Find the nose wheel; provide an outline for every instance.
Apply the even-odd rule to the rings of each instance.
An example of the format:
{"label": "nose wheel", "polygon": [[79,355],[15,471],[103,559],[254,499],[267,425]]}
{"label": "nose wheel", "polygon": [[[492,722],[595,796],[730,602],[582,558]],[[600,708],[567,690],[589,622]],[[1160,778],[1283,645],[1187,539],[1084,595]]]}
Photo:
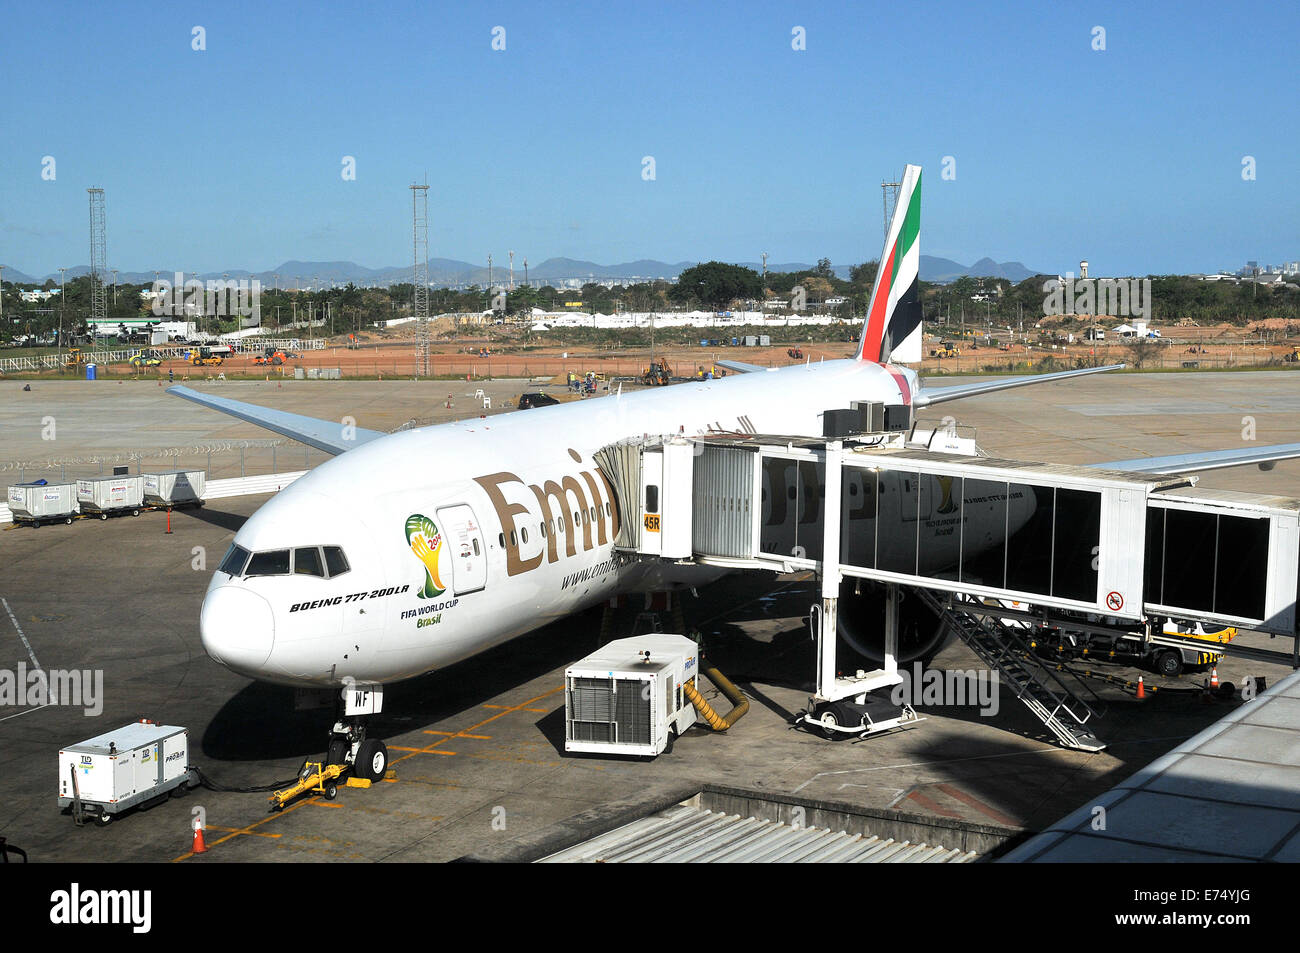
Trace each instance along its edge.
{"label": "nose wheel", "polygon": [[365,737],[365,727],[357,721],[349,724],[337,723],[331,732],[327,748],[326,765],[348,765],[354,778],[374,783],[384,779],[389,761],[386,744],[381,740]]}

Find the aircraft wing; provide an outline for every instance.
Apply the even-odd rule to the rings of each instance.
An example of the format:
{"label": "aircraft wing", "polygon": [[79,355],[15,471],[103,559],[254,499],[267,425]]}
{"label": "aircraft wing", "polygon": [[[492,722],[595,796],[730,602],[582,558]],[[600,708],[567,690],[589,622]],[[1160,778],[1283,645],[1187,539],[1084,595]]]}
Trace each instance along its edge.
{"label": "aircraft wing", "polygon": [[777,369],[743,362],[728,360],[718,360],[711,363],[725,368],[730,371],[734,371],[740,373],[748,373],[767,372]]}
{"label": "aircraft wing", "polygon": [[1271,470],[1277,461],[1300,457],[1300,443],[1278,445],[1140,458],[1092,464],[1093,467],[1156,474],[1174,474],[1205,471],[1239,466],[1258,465],[1261,470]]}
{"label": "aircraft wing", "polygon": [[949,401],[1006,389],[1106,372],[1123,368],[1124,364],[1112,365],[1054,373],[1002,379],[972,384],[958,385],[936,389],[925,388],[913,397],[913,405],[919,408]]}
{"label": "aircraft wing", "polygon": [[347,428],[340,422],[318,419],[199,392],[178,384],[167,389],[166,393],[180,397],[251,423],[333,455],[338,455],[361,444],[385,435],[380,432],[355,427]]}

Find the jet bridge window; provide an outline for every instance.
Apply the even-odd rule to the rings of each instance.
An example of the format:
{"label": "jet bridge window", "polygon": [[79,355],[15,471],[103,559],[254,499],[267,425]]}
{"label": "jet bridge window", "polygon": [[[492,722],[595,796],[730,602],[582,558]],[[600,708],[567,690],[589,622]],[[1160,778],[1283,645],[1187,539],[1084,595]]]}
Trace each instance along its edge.
{"label": "jet bridge window", "polygon": [[290,550],[281,550],[261,552],[253,555],[248,564],[246,572],[247,577],[277,575],[287,575],[290,571]]}
{"label": "jet bridge window", "polygon": [[1145,601],[1152,604],[1252,619],[1263,619],[1265,610],[1270,529],[1268,519],[1167,508],[1148,508]]}
{"label": "jet bridge window", "polygon": [[777,555],[820,560],[823,554],[824,536],[822,499],[824,495],[825,477],[824,462],[809,459],[797,460],[770,456],[763,461],[761,552]]}
{"label": "jet bridge window", "polygon": [[219,566],[219,571],[223,572],[235,577],[240,576],[249,557],[250,553],[241,547],[233,543]]}
{"label": "jet bridge window", "polygon": [[841,562],[848,565],[870,569],[875,567],[876,553],[876,522],[878,491],[878,475],[870,470],[854,467],[846,467],[843,472],[841,518]]}
{"label": "jet bridge window", "polygon": [[1005,583],[1007,515],[1007,483],[967,478],[962,481],[961,498],[962,523],[960,544],[961,560],[958,580],[967,584],[986,586],[992,588],[1003,588]]}

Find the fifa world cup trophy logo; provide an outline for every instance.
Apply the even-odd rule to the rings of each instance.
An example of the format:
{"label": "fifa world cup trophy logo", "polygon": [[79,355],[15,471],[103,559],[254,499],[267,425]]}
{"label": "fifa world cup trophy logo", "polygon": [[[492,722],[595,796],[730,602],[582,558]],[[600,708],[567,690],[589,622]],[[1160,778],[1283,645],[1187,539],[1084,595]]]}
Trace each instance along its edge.
{"label": "fifa world cup trophy logo", "polygon": [[439,559],[443,543],[442,537],[435,523],[426,516],[419,514],[410,515],[405,524],[406,539],[414,554],[426,568],[426,579],[424,585],[417,594],[421,599],[437,597],[447,589],[440,578]]}

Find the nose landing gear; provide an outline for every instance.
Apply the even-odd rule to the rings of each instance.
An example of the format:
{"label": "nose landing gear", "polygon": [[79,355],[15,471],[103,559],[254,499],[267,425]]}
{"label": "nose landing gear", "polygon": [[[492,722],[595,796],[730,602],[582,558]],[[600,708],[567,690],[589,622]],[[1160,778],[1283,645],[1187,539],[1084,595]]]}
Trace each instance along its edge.
{"label": "nose landing gear", "polygon": [[345,722],[341,720],[335,724],[331,732],[327,750],[327,764],[348,765],[354,777],[370,782],[376,782],[384,778],[388,765],[388,753],[386,745],[380,740],[365,737],[365,727],[359,718],[353,718]]}

